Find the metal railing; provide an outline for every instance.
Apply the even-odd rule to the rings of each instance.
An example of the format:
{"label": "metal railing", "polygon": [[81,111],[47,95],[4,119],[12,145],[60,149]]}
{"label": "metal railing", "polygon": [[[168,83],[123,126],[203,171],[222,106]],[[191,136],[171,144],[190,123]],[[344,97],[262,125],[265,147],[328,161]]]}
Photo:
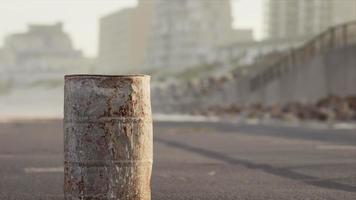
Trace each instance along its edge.
{"label": "metal railing", "polygon": [[267,67],[262,71],[250,79],[250,90],[253,91],[257,90],[264,86],[270,82],[282,76],[290,70],[295,64],[300,63],[309,59],[319,54],[324,53],[332,49],[335,49],[341,47],[345,47],[356,43],[356,20],[348,23],[338,25],[330,28],[315,37],[300,47],[296,49],[290,49],[289,53],[283,55],[278,61]]}

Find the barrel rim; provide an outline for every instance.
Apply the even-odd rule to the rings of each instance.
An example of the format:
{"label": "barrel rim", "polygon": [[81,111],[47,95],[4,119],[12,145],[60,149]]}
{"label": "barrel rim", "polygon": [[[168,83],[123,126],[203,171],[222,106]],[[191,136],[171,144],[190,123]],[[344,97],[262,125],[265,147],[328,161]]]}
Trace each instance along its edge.
{"label": "barrel rim", "polygon": [[72,78],[130,78],[143,77],[148,78],[152,77],[150,75],[142,74],[136,74],[118,75],[114,75],[96,74],[69,74],[64,76],[65,79]]}

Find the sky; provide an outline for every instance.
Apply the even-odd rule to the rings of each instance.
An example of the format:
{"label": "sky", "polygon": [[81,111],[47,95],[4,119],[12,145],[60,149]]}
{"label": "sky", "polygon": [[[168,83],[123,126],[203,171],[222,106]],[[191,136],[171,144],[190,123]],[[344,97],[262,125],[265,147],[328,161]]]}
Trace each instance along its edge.
{"label": "sky", "polygon": [[[64,30],[69,34],[73,41],[75,48],[82,50],[86,56],[94,57],[97,53],[98,39],[98,21],[100,17],[115,11],[128,7],[133,7],[137,4],[137,0],[0,0],[0,46],[2,46],[4,37],[12,33],[25,32],[27,29],[27,24],[52,24],[61,21],[64,25]],[[233,24],[234,28],[253,28],[255,37],[258,39],[263,37],[262,26],[262,0],[232,0],[232,13],[234,20]],[[218,0],[209,0],[212,1],[220,1]]]}

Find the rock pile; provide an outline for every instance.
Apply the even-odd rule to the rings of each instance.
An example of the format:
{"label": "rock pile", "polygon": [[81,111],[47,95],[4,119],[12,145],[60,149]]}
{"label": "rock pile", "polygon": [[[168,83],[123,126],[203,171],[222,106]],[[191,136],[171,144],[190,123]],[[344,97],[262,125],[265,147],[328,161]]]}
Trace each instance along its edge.
{"label": "rock pile", "polygon": [[224,115],[243,115],[249,118],[255,118],[259,119],[266,118],[270,118],[286,120],[309,120],[326,121],[330,120],[341,121],[356,121],[356,96],[340,97],[331,95],[316,102],[307,104],[293,102],[282,105],[263,106],[262,104],[256,104],[244,107],[240,107],[235,105],[223,106],[212,106],[202,111],[196,110],[192,111],[191,115],[192,114],[223,116]]}

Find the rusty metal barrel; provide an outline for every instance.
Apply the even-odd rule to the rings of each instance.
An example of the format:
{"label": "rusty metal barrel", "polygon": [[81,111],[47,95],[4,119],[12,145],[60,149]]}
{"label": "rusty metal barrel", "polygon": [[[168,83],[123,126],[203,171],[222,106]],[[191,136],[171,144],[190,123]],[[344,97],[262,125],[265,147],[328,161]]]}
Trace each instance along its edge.
{"label": "rusty metal barrel", "polygon": [[152,147],[152,123],[150,99],[150,77],[146,75],[129,75],[115,76],[93,75],[65,75],[64,100],[64,193],[66,200],[92,199],[109,200],[151,200],[151,195]]}

